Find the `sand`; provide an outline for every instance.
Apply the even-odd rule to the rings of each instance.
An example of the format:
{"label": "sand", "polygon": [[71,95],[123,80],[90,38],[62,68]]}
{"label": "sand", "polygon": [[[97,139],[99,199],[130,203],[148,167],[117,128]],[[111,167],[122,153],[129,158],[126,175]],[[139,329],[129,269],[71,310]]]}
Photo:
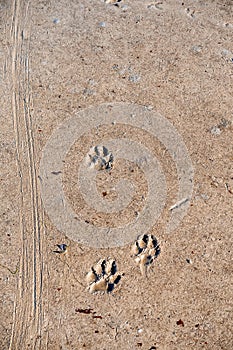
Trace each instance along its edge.
{"label": "sand", "polygon": [[[21,0],[2,1],[0,5],[0,77],[1,125],[0,129],[1,193],[0,209],[1,221],[0,284],[0,349],[23,350],[28,349],[55,350],[88,349],[229,350],[233,348],[232,327],[232,273],[233,137],[232,80],[233,58],[233,4],[231,0],[151,1],[127,1],[75,0],[67,1]],[[106,147],[109,152],[99,151],[97,165],[91,166],[95,146]],[[148,247],[148,240],[143,241],[141,234],[153,235],[157,241],[155,247]],[[168,233],[167,223],[178,212],[176,227]],[[50,149],[52,135],[58,135],[53,144]],[[140,146],[144,152],[141,157],[137,153]],[[86,192],[80,195],[80,188]]]}

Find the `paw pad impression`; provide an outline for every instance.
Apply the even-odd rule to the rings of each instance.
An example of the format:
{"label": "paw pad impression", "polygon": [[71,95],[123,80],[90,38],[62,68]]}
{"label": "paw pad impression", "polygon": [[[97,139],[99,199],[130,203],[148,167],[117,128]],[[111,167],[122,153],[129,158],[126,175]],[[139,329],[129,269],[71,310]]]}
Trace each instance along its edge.
{"label": "paw pad impression", "polygon": [[113,154],[104,146],[95,146],[90,150],[89,157],[89,166],[92,168],[94,168],[99,171],[100,170],[108,170],[112,169],[113,165]]}
{"label": "paw pad impression", "polygon": [[146,276],[147,269],[153,262],[155,258],[159,255],[160,251],[160,247],[159,247],[157,239],[152,235],[150,234],[144,234],[139,237],[134,244],[132,248],[132,254],[136,257],[135,261],[139,266],[142,274]]}
{"label": "paw pad impression", "polygon": [[90,270],[86,275],[86,279],[90,293],[101,292],[111,292],[119,282],[121,278],[121,275],[117,273],[117,266],[115,260],[111,258],[106,258],[108,259],[102,259],[97,262]]}

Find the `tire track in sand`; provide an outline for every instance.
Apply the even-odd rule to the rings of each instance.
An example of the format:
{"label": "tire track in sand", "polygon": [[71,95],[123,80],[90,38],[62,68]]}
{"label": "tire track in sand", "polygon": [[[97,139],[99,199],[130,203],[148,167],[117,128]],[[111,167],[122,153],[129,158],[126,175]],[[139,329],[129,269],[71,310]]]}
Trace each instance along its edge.
{"label": "tire track in sand", "polygon": [[21,251],[20,264],[18,282],[18,288],[15,299],[12,332],[9,349],[13,350],[30,348],[31,349],[47,349],[47,335],[43,328],[45,328],[45,317],[46,307],[44,307],[43,291],[45,291],[47,282],[47,273],[43,255],[46,250],[45,241],[45,233],[43,221],[43,213],[38,189],[36,165],[35,140],[33,136],[32,109],[33,104],[30,83],[29,55],[30,51],[30,13],[29,2],[17,0],[13,0],[10,35],[10,51],[11,69],[12,95],[12,113],[16,145],[16,155],[19,178],[20,199],[21,203],[20,214]]}

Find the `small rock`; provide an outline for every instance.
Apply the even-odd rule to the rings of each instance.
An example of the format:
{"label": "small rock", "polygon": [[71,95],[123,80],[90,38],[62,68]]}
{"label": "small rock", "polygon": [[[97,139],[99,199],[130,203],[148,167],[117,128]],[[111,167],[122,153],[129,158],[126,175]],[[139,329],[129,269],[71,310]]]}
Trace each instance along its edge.
{"label": "small rock", "polygon": [[221,131],[219,127],[215,126],[213,126],[210,130],[211,134],[217,136],[221,134]]}
{"label": "small rock", "polygon": [[196,53],[196,54],[201,52],[202,50],[202,46],[200,45],[193,45],[195,46],[191,46],[193,47],[191,48],[194,53]]}
{"label": "small rock", "polygon": [[102,28],[106,27],[106,22],[103,21],[99,23],[99,27],[103,27]]}
{"label": "small rock", "polygon": [[68,246],[65,244],[59,244],[56,246],[60,249],[53,252],[56,253],[62,254],[67,252],[67,250]]}
{"label": "small rock", "polygon": [[105,0],[105,3],[108,4],[113,4],[118,2],[115,0]]}
{"label": "small rock", "polygon": [[146,109],[149,111],[153,110],[155,108],[151,105],[147,105],[149,106],[146,106]]}
{"label": "small rock", "polygon": [[54,21],[52,22],[55,24],[57,24],[61,21],[57,18],[56,18],[52,20]]}
{"label": "small rock", "polygon": [[184,323],[181,319],[177,321],[176,324],[181,326],[184,327]]}
{"label": "small rock", "polygon": [[129,6],[128,8],[128,5],[122,5],[121,8],[123,12],[124,10],[124,12],[128,10]]}

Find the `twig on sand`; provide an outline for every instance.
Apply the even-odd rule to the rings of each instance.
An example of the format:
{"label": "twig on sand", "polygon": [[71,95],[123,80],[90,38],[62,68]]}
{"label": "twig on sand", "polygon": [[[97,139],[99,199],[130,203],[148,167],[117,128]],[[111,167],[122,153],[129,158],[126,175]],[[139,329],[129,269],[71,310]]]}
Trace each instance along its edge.
{"label": "twig on sand", "polygon": [[181,200],[176,203],[169,208],[170,211],[174,211],[173,210],[178,208],[182,206],[184,204],[189,201],[189,198],[185,198]]}
{"label": "twig on sand", "polygon": [[0,266],[3,268],[7,269],[10,273],[14,275],[18,272],[19,268],[19,261],[16,266],[16,267],[15,271],[12,270],[8,267],[7,266],[0,263]]}

